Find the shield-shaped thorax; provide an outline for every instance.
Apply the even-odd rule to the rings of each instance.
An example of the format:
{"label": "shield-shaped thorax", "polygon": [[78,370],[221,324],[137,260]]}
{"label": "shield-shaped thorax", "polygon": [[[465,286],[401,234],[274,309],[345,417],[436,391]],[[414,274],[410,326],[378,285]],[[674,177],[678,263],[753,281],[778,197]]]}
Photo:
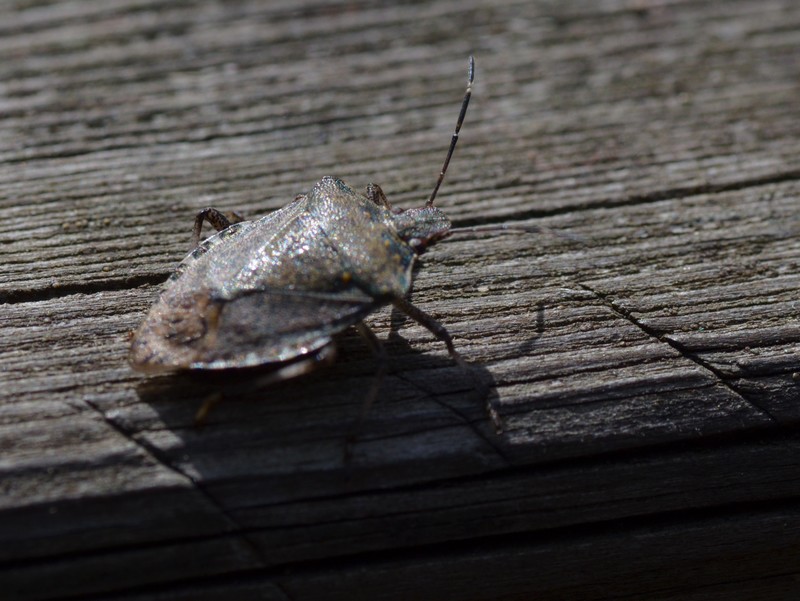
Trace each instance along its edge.
{"label": "shield-shaped thorax", "polygon": [[257,221],[239,225],[240,229],[218,235],[221,240],[193,259],[189,259],[174,283],[186,278],[185,284],[194,289],[205,288],[224,298],[230,298],[245,291],[265,288],[314,292],[359,291],[375,300],[405,295],[411,284],[411,270],[417,253],[409,245],[398,237],[389,211],[355,192],[339,179],[326,176],[311,191],[283,208]]}

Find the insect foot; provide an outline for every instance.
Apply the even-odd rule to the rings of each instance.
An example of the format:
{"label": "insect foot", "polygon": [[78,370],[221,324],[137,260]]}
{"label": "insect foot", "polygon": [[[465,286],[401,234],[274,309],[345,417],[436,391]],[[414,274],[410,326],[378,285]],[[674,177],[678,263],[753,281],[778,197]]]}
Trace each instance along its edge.
{"label": "insect foot", "polygon": [[[129,358],[133,368],[150,374],[181,370],[215,370],[266,365],[274,366],[277,380],[307,373],[333,354],[333,336],[351,326],[357,326],[374,349],[376,339],[365,330],[361,320],[378,308],[392,304],[441,339],[456,362],[466,368],[445,328],[405,299],[411,287],[415,260],[426,248],[449,235],[452,226],[446,215],[433,204],[454,151],[471,95],[475,62],[470,56],[467,87],[447,154],[432,193],[422,206],[403,211],[394,209],[379,186],[370,183],[362,195],[336,177],[325,176],[306,194],[297,197],[285,207],[251,222],[208,208],[198,213],[193,230],[197,246],[179,265],[132,339]],[[202,242],[198,241],[205,220],[220,231]],[[376,394],[373,390],[365,403],[370,404]]]}

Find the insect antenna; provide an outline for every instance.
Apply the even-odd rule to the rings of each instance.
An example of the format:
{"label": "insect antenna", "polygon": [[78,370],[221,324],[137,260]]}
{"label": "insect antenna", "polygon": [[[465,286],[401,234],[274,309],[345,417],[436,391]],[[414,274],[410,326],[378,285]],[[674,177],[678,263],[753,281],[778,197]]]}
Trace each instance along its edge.
{"label": "insect antenna", "polygon": [[472,86],[474,78],[474,56],[469,57],[468,79],[467,86],[457,122],[446,157],[435,186],[429,198],[426,203],[428,207],[432,206],[441,184],[443,180],[458,140],[460,130],[463,123],[472,92]]}

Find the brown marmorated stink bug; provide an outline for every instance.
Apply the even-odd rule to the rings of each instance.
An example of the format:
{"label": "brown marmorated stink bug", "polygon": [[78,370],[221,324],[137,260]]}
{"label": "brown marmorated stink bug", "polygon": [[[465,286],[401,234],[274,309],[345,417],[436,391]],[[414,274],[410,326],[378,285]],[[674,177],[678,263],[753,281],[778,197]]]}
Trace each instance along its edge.
{"label": "brown marmorated stink bug", "polygon": [[[306,194],[298,196],[286,206],[255,221],[231,219],[212,207],[198,213],[193,230],[196,247],[180,264],[133,337],[129,357],[133,368],[150,374],[179,370],[213,370],[273,365],[272,380],[281,380],[303,374],[334,357],[332,336],[354,325],[382,361],[365,406],[373,401],[385,369],[382,346],[362,320],[378,308],[390,304],[418,322],[444,342],[453,360],[466,369],[445,327],[405,299],[412,283],[412,268],[418,254],[454,231],[447,216],[433,204],[453,153],[471,96],[475,62],[470,56],[467,87],[446,158],[433,191],[423,206],[406,210],[393,209],[380,187],[370,183],[362,196],[339,179],[325,176]],[[200,243],[203,221],[211,223],[219,232]]]}

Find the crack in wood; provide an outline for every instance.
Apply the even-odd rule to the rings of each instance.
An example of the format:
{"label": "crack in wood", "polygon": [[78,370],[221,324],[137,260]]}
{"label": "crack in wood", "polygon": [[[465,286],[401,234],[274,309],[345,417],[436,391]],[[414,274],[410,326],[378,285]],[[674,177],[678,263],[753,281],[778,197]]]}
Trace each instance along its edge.
{"label": "crack in wood", "polygon": [[80,282],[44,288],[35,288],[24,290],[10,290],[0,291],[0,304],[9,304],[29,302],[37,302],[57,299],[76,294],[93,294],[103,292],[126,290],[148,285],[162,285],[169,275],[161,272],[161,274],[146,274],[122,278],[84,282]]}
{"label": "crack in wood", "polygon": [[709,362],[701,358],[698,354],[691,351],[674,339],[660,333],[656,330],[646,325],[634,316],[632,312],[615,304],[608,295],[595,290],[588,285],[582,283],[578,285],[592,294],[613,312],[632,324],[658,343],[665,343],[677,351],[682,356],[713,375],[715,381],[727,389],[736,396],[762,413],[774,423],[779,424],[780,420],[776,416],[760,403],[746,395],[727,379],[724,373]]}
{"label": "crack in wood", "polygon": [[[500,446],[492,440],[478,428],[477,424],[467,416],[464,412],[440,399],[431,391],[424,388],[417,383],[410,379],[405,377],[400,373],[394,373],[396,377],[423,393],[437,404],[450,412],[454,415],[473,432],[473,434],[485,443],[493,451],[506,467],[511,467],[512,463],[510,459]],[[487,400],[486,405],[488,410],[490,404]]]}
{"label": "crack in wood", "polygon": [[454,220],[454,227],[468,227],[480,225],[488,225],[539,218],[554,217],[577,212],[644,205],[671,199],[681,199],[704,194],[716,194],[741,190],[753,187],[765,186],[800,180],[800,170],[789,170],[764,176],[749,178],[731,182],[667,188],[629,196],[617,199],[607,197],[585,202],[578,206],[561,206],[551,209],[538,208],[525,211],[519,211],[514,214],[487,218],[480,217],[459,219]]}
{"label": "crack in wood", "polygon": [[252,556],[259,566],[263,567],[267,564],[266,560],[257,544],[248,537],[246,530],[217,498],[204,487],[202,483],[171,462],[157,447],[135,437],[123,425],[107,415],[99,406],[87,399],[86,403],[94,411],[115,431],[133,444],[159,465],[183,478],[204,498],[216,509],[231,526],[230,530],[225,533],[239,537],[245,547],[249,548]]}

